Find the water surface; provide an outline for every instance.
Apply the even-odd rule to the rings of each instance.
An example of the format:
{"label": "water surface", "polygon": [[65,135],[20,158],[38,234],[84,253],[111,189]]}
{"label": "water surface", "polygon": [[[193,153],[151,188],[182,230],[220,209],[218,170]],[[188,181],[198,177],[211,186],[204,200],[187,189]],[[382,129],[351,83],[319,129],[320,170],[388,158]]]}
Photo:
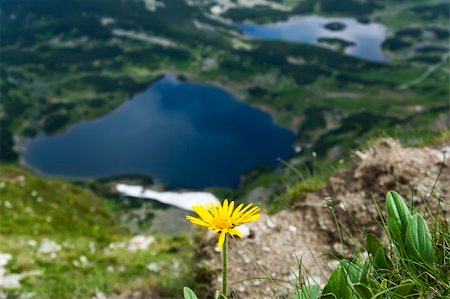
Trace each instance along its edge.
{"label": "water surface", "polygon": [[212,186],[234,187],[238,184],[241,174],[253,167],[261,165],[276,167],[278,157],[286,159],[293,154],[294,134],[289,130],[276,126],[269,115],[238,100],[231,94],[221,89],[206,85],[181,82],[174,77],[169,76],[162,79],[105,117],[71,126],[64,134],[53,136],[39,136],[28,143],[22,158],[23,163],[43,174],[77,179],[100,178],[131,174],[142,174],[154,177],[171,187],[201,188]]}
{"label": "water surface", "polygon": [[[271,40],[279,40],[319,45],[319,38],[336,38],[348,42],[354,43],[354,45],[346,47],[344,52],[349,55],[355,56],[366,60],[377,61],[386,61],[386,58],[382,51],[381,46],[386,36],[387,29],[383,25],[376,23],[361,23],[352,18],[332,18],[317,16],[302,16],[300,17],[293,17],[285,21],[266,24],[257,24],[247,23],[237,24],[236,26],[242,33],[246,37],[254,39]],[[325,27],[328,23],[338,22],[345,26],[342,30],[332,30]]]}

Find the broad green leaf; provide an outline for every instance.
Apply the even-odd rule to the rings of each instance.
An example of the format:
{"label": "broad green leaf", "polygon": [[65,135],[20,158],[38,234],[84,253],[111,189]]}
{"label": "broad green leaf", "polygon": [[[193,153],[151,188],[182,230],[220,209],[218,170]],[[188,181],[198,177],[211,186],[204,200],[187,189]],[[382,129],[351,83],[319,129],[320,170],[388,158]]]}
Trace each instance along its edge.
{"label": "broad green leaf", "polygon": [[[395,293],[402,296],[406,297],[406,296],[411,294],[411,292],[416,285],[414,281],[412,280],[407,280],[398,285],[396,289],[395,288]],[[414,292],[415,294],[415,291]]]}
{"label": "broad green leaf", "polygon": [[382,247],[380,247],[376,252],[373,258],[375,268],[380,270],[385,269],[390,269],[393,267],[392,266],[391,262],[387,256],[384,248]]}
{"label": "broad green leaf", "polygon": [[386,198],[388,214],[387,224],[389,233],[392,239],[397,246],[404,247],[405,236],[409,221],[411,217],[411,213],[405,201],[399,194],[394,191],[388,191]]}
{"label": "broad green leaf", "polygon": [[370,259],[366,259],[363,266],[362,267],[360,273],[359,281],[365,283],[363,282],[367,282],[367,278],[368,276],[369,270],[372,266],[372,263]]}
{"label": "broad green leaf", "polygon": [[352,283],[359,282],[360,280],[360,276],[362,268],[362,266],[357,264],[354,262],[346,262],[348,263],[344,263],[343,266],[345,269],[348,277]]}
{"label": "broad green leaf", "polygon": [[412,217],[407,230],[406,241],[406,250],[408,254],[415,258],[416,261],[420,262],[424,261],[432,264],[434,257],[432,243],[432,239],[427,225],[421,215],[417,214]]}
{"label": "broad green leaf", "polygon": [[373,295],[370,289],[366,286],[362,284],[358,283],[356,284],[353,285],[353,286],[357,292],[359,296],[363,299],[368,299],[373,298]]}
{"label": "broad green leaf", "polygon": [[381,241],[374,235],[374,234],[370,233],[366,236],[366,245],[368,253],[370,253],[373,257],[379,248],[382,247]]}
{"label": "broad green leaf", "polygon": [[355,298],[354,290],[352,289],[351,282],[347,274],[348,261],[343,260],[340,264],[335,270],[332,274],[327,284],[324,288],[322,293],[326,296],[333,294],[337,299],[343,298],[348,299]]}
{"label": "broad green leaf", "polygon": [[294,298],[297,299],[318,299],[320,296],[320,286],[315,284],[313,285],[309,285],[304,287],[300,290],[296,292]]}
{"label": "broad green leaf", "polygon": [[190,288],[186,287],[183,288],[184,299],[198,299],[195,293]]}

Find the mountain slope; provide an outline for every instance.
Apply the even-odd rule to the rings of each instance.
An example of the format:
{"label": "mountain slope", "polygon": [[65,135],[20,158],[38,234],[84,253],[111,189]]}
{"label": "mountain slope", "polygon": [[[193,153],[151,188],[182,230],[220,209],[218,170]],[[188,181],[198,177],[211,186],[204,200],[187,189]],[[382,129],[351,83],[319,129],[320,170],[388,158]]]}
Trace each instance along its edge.
{"label": "mountain slope", "polygon": [[156,296],[171,297],[180,292],[179,285],[192,284],[194,278],[185,274],[190,268],[192,245],[187,237],[168,237],[153,235],[133,235],[120,225],[113,207],[108,201],[87,190],[62,181],[40,178],[21,168],[14,166],[1,167],[0,185],[0,297],[15,298],[20,295],[29,298],[90,298],[104,294],[130,292],[136,289],[144,289]]}
{"label": "mountain slope", "polygon": [[[230,284],[239,298],[253,298],[256,291],[261,296],[283,295],[291,294],[289,283],[295,283],[298,273],[298,260],[309,271],[308,275],[317,283],[324,282],[336,265],[335,256],[349,255],[363,243],[364,233],[371,231],[379,235],[383,235],[379,225],[380,218],[376,206],[384,209],[384,194],[390,190],[396,190],[412,201],[415,207],[423,210],[425,203],[432,214],[436,209],[438,198],[443,201],[444,215],[450,217],[450,206],[445,201],[450,197],[450,189],[447,183],[450,181],[450,148],[449,143],[438,150],[429,148],[404,148],[392,139],[386,139],[380,141],[367,151],[357,152],[352,169],[337,174],[331,178],[327,186],[298,200],[293,210],[286,210],[274,215],[262,215],[261,222],[249,224],[250,237],[243,240],[231,239],[230,244]],[[216,272],[220,274],[220,254],[212,251],[217,237],[210,235],[203,250],[211,256],[212,265],[217,265]],[[220,284],[218,280],[212,280],[217,290]],[[434,196],[429,197],[435,183]],[[343,224],[337,229],[336,221]],[[328,208],[332,206],[333,214]],[[268,279],[269,274],[273,280]]]}

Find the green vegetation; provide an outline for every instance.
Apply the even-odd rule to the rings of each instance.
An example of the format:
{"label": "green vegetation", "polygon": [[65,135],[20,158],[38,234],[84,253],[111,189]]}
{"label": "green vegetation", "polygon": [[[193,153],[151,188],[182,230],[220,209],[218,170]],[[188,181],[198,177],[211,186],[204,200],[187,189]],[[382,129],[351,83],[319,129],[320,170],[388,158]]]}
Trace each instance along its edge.
{"label": "green vegetation", "polygon": [[[404,199],[394,191],[389,191],[386,196],[387,217],[380,224],[387,235],[389,241],[385,244],[374,235],[370,233],[366,235],[365,251],[361,253],[355,252],[350,254],[357,257],[348,260],[343,258],[323,288],[317,284],[305,284],[301,271],[301,261],[299,265],[300,271],[294,297],[296,299],[342,298],[348,299],[395,298],[446,298],[450,295],[450,269],[449,265],[450,257],[450,235],[449,224],[442,209],[442,204],[446,204],[445,199],[433,194],[438,202],[437,208],[433,213],[427,207],[423,214],[427,216],[427,222],[420,213],[409,207]],[[227,254],[225,241],[223,253],[223,282],[227,280]],[[183,293],[185,299],[197,299],[195,292],[185,286]],[[226,283],[222,292],[216,291],[215,299],[228,297]],[[235,298],[232,293],[230,298]]]}
{"label": "green vegetation", "polygon": [[180,284],[195,284],[195,276],[187,275],[187,271],[193,267],[193,241],[183,236],[168,237],[157,235],[136,237],[123,228],[117,220],[112,204],[84,189],[56,180],[40,179],[19,167],[2,167],[0,178],[0,253],[12,255],[12,259],[6,266],[6,275],[17,274],[22,275],[20,289],[5,289],[6,295],[12,298],[18,294],[31,293],[37,298],[91,298],[97,293],[131,292],[136,289],[143,290],[165,297],[172,297],[181,292]]}
{"label": "green vegetation", "polygon": [[[386,64],[368,62],[325,49],[301,44],[281,42],[246,40],[237,35],[236,30],[209,16],[209,7],[197,2],[191,6],[180,0],[165,1],[164,6],[152,11],[146,9],[144,1],[110,1],[104,6],[101,1],[72,0],[63,5],[57,1],[9,1],[2,6],[1,50],[3,63],[0,67],[2,100],[0,111],[3,160],[17,160],[13,147],[21,148],[26,140],[40,132],[51,134],[62,131],[72,124],[104,115],[145,89],[150,84],[168,72],[179,73],[189,80],[218,84],[239,95],[247,102],[270,112],[278,123],[297,132],[299,146],[313,148],[321,158],[333,158],[332,152],[349,150],[363,138],[380,130],[389,132],[400,126],[424,127],[426,132],[440,131],[436,124],[445,114],[446,99],[449,91],[445,63],[420,83],[405,89],[398,88],[414,80],[442,58],[448,34],[444,17],[438,9],[449,4],[439,1],[428,2],[380,1],[374,4],[370,1],[318,1],[288,1],[292,10],[281,11],[264,6],[231,10],[223,16],[236,15],[235,20],[257,20],[262,14],[267,20],[299,14],[318,14],[365,18],[385,24],[395,33],[384,43],[392,59]],[[325,127],[318,124],[311,126],[311,110],[323,111]],[[437,14],[435,18],[429,19],[429,13]],[[424,47],[413,47],[419,41]],[[421,10],[415,7],[427,6]]]}
{"label": "green vegetation", "polygon": [[424,298],[432,296],[434,298],[447,298],[450,294],[449,276],[450,238],[449,224],[440,208],[441,204],[445,204],[445,199],[437,198],[439,205],[437,210],[433,215],[428,212],[421,212],[428,217],[426,222],[421,214],[411,209],[400,195],[393,191],[389,191],[386,197],[386,203],[388,214],[386,221],[381,224],[388,237],[388,243],[384,244],[374,234],[368,234],[366,238],[366,248],[367,258],[362,254],[351,260],[342,260],[321,292],[319,285],[301,286],[296,295],[295,299],[336,298]]}
{"label": "green vegetation", "polygon": [[[295,131],[301,151],[275,173],[260,168],[246,174],[238,190],[212,190],[221,197],[245,198],[258,188],[263,190],[260,200],[273,212],[289,207],[309,192],[320,189],[334,172],[345,166],[350,151],[379,137],[392,136],[407,145],[422,145],[448,140],[448,37],[448,2],[437,0],[398,1],[390,0],[288,0],[289,10],[276,10],[266,5],[232,8],[222,16],[237,22],[282,20],[294,15],[314,14],[353,17],[362,22],[379,22],[388,27],[390,34],[382,46],[390,58],[387,64],[369,62],[343,55],[341,51],[350,44],[337,39],[322,39],[324,43],[338,44],[338,51],[287,42],[246,40],[233,28],[208,13],[212,3],[189,5],[183,0],[167,0],[153,12],[146,8],[144,1],[109,0],[106,6],[103,1],[68,0],[26,1],[4,1],[0,13],[1,54],[0,75],[0,139],[2,167],[0,177],[0,253],[12,254],[12,259],[6,266],[6,274],[22,274],[20,293],[34,293],[37,298],[89,298],[98,293],[124,292],[145,289],[164,297],[180,297],[182,285],[190,285],[197,290],[207,287],[195,284],[205,280],[206,271],[193,276],[194,242],[185,236],[172,237],[153,235],[155,241],[145,250],[130,251],[127,247],[136,232],[147,226],[149,215],[137,220],[137,226],[125,225],[119,221],[127,205],[144,206],[144,201],[118,204],[97,195],[110,193],[109,185],[96,182],[84,183],[98,194],[62,181],[42,179],[16,166],[5,166],[4,161],[17,163],[20,151],[27,139],[40,133],[55,134],[78,122],[102,116],[112,111],[167,73],[177,73],[189,80],[220,85],[238,95],[245,101],[272,114],[276,122]],[[427,226],[419,214],[400,204],[397,210],[409,215],[396,233],[391,215],[383,225],[391,239],[385,244],[371,236],[367,238],[368,259],[358,258],[342,262],[323,291],[317,286],[299,287],[296,298],[318,298],[319,294],[333,293],[335,297],[380,298],[426,297],[432,292],[447,297],[449,237],[448,225],[442,215],[426,215]],[[12,290],[5,293],[11,297],[19,297],[19,291]],[[389,193],[400,203],[399,196]]]}

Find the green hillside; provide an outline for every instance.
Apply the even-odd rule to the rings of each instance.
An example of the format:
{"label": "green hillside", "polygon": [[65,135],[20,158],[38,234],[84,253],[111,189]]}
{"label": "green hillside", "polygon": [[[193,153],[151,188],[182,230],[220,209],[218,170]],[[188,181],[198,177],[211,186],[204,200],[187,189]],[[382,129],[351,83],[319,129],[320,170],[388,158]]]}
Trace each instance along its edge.
{"label": "green hillside", "polygon": [[[178,285],[185,283],[191,283],[194,277],[185,275],[193,250],[187,238],[180,237],[146,236],[135,238],[120,225],[110,203],[89,191],[58,180],[42,179],[19,167],[9,166],[1,168],[0,181],[0,253],[12,255],[12,259],[6,266],[6,275],[21,274],[22,278],[18,289],[5,289],[6,295],[15,299],[15,295],[27,293],[34,294],[34,298],[90,298],[97,293],[127,292],[137,288],[151,291],[166,296],[171,296],[179,292]],[[133,246],[143,246],[141,250],[133,250]]]}

